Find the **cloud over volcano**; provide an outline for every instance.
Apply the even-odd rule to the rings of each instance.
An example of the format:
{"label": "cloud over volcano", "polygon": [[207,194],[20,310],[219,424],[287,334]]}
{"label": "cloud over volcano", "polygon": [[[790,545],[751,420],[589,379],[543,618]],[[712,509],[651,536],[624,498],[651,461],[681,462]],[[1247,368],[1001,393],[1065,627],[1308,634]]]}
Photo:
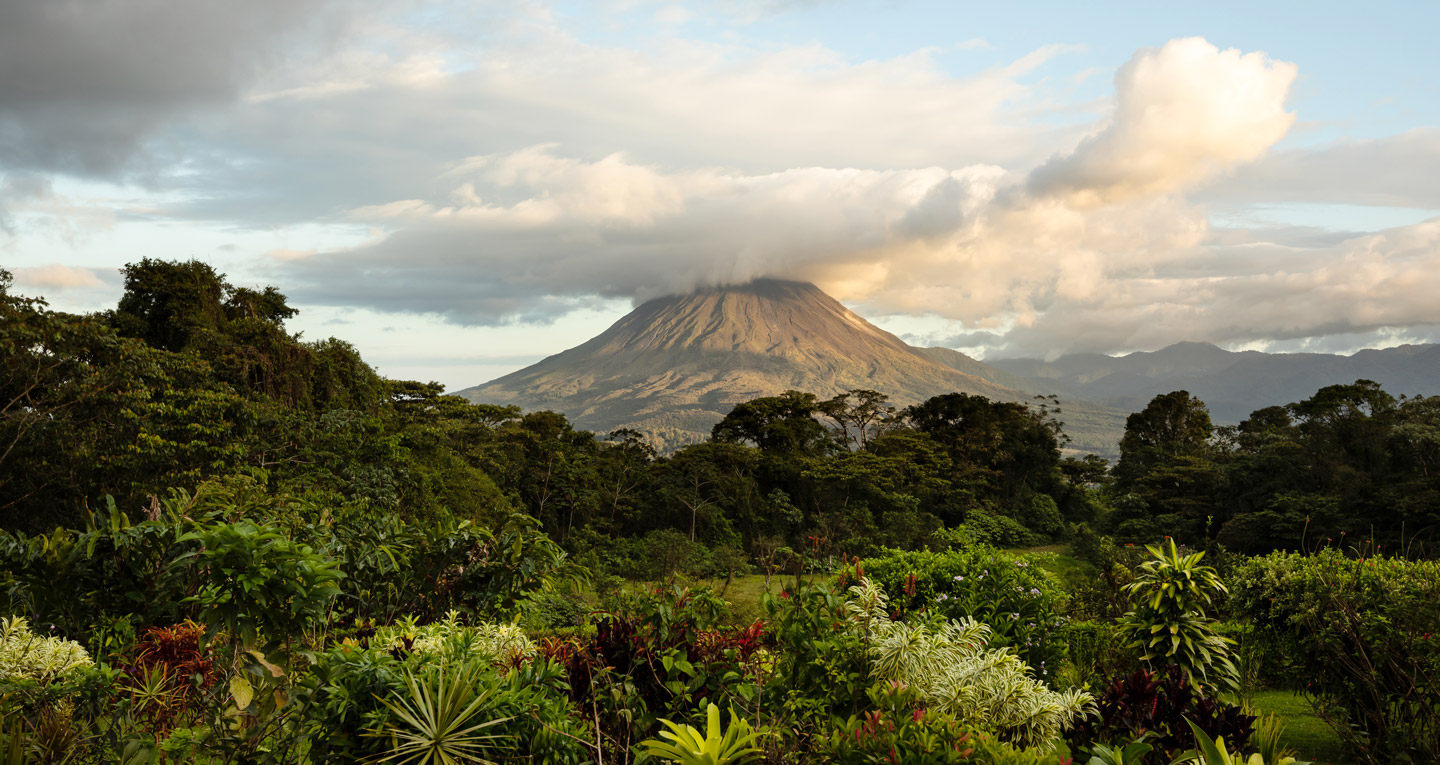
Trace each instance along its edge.
{"label": "cloud over volcano", "polygon": [[344,215],[376,227],[375,242],[284,262],[284,272],[305,281],[308,300],[361,302],[392,311],[436,311],[459,323],[487,324],[564,312],[596,296],[641,299],[766,276],[814,281],[834,295],[888,313],[935,314],[977,330],[1003,329],[1007,350],[1104,349],[1200,336],[1220,342],[1440,320],[1431,308],[1403,299],[1415,286],[1411,260],[1440,260],[1431,224],[1316,243],[1299,232],[1273,231],[1239,235],[1212,227],[1206,209],[1186,196],[1265,156],[1296,120],[1284,104],[1298,68],[1259,54],[1220,49],[1199,38],[1185,38],[1139,52],[1116,73],[1113,112],[1073,146],[1024,173],[989,164],[891,170],[811,166],[761,173],[718,167],[682,168],[615,153],[589,160],[567,154],[564,145],[543,144],[456,161],[436,177],[448,194],[355,207]]}

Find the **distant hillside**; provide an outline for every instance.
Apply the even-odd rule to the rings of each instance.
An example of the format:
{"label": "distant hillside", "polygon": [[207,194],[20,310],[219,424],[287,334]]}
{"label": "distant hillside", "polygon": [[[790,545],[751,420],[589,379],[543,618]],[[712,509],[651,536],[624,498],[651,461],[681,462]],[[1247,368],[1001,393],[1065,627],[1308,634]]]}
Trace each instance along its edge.
{"label": "distant hillside", "polygon": [[1255,351],[1231,352],[1207,343],[1178,343],[1154,352],[1139,352],[1116,358],[1092,353],[1067,356],[1048,362],[1031,359],[997,359],[987,363],[1012,376],[1007,384],[1044,386],[1122,410],[1137,411],[1156,395],[1179,389],[1187,390],[1207,403],[1215,421],[1232,423],[1241,421],[1256,409],[1304,400],[1326,385],[1350,383],[1358,379],[1372,379],[1394,395],[1440,395],[1440,345],[1410,345],[1380,350],[1364,350],[1350,356],[1311,353],[1269,354]]}
{"label": "distant hillside", "polygon": [[[712,428],[736,403],[793,389],[811,392],[825,398],[857,387],[885,392],[898,407],[915,403],[943,393],[965,392],[1003,401],[1029,402],[1032,394],[999,382],[1010,377],[950,350],[917,349],[864,320],[811,284],[773,280],[758,280],[748,284],[647,301],[592,340],[509,375],[457,393],[473,401],[561,411],[578,426],[603,433],[624,426],[646,433],[663,449],[706,438]],[[1077,402],[1062,402],[1062,420],[1085,420],[1081,430],[1067,429],[1078,448],[1112,453],[1123,426],[1124,414]]]}

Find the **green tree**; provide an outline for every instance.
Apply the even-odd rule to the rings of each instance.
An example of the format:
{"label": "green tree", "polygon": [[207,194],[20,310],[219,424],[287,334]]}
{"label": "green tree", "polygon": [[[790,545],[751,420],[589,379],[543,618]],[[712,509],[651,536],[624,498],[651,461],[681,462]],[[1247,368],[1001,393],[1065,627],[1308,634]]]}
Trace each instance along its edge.
{"label": "green tree", "polygon": [[1120,457],[1114,471],[1118,489],[1125,491],[1158,465],[1184,457],[1200,457],[1206,454],[1210,438],[1214,430],[1206,405],[1186,391],[1181,390],[1155,396],[1141,412],[1129,415],[1120,445]]}
{"label": "green tree", "polygon": [[830,451],[833,444],[824,427],[815,417],[822,411],[815,395],[791,390],[778,396],[762,397],[738,404],[712,430],[712,440],[732,443],[747,442],[768,453],[792,456],[820,455]]}
{"label": "green tree", "polygon": [[1218,514],[1217,505],[1223,474],[1210,440],[1215,431],[1205,404],[1185,391],[1176,391],[1154,397],[1143,411],[1129,415],[1120,445],[1120,458],[1115,466],[1113,491],[1119,512],[1110,519],[1118,536],[1143,541],[1167,534],[1191,541],[1203,541],[1208,520]]}
{"label": "green tree", "polygon": [[835,424],[842,442],[849,448],[863,450],[872,438],[882,433],[887,425],[893,422],[896,408],[888,403],[888,395],[868,389],[854,389],[819,404],[817,410]]}

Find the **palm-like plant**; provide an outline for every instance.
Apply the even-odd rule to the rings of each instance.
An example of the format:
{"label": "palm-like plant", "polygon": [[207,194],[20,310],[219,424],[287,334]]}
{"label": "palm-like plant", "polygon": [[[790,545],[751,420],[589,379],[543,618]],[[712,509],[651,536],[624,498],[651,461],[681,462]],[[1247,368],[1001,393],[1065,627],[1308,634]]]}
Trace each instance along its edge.
{"label": "palm-like plant", "polygon": [[1121,625],[1130,647],[1139,649],[1145,662],[1174,663],[1184,670],[1196,686],[1213,685],[1221,691],[1234,689],[1238,681],[1238,673],[1232,658],[1232,642],[1213,631],[1214,620],[1207,617],[1205,611],[1214,601],[1214,596],[1229,591],[1214,569],[1200,564],[1204,552],[1181,555],[1172,539],[1165,548],[1147,547],[1153,557],[1141,565],[1141,574],[1123,589],[1132,599],[1133,609],[1125,615]]}
{"label": "palm-like plant", "polygon": [[382,698],[382,702],[399,720],[399,724],[389,723],[371,735],[391,737],[392,747],[389,753],[371,761],[375,763],[397,762],[401,765],[457,765],[461,763],[478,763],[493,764],[482,756],[491,743],[504,736],[480,733],[485,729],[505,722],[511,718],[484,719],[483,712],[494,705],[497,687],[483,684],[482,668],[474,663],[451,669],[453,676],[442,670],[432,678],[418,678],[408,672],[405,679],[408,696],[397,701]]}
{"label": "palm-like plant", "polygon": [[660,736],[670,739],[669,743],[654,738],[641,742],[648,754],[684,765],[737,765],[751,761],[760,751],[751,745],[760,735],[751,731],[747,722],[731,712],[730,728],[722,730],[719,708],[713,704],[707,704],[707,730],[704,736],[693,726],[677,724],[665,719],[659,721],[670,730],[660,731]]}

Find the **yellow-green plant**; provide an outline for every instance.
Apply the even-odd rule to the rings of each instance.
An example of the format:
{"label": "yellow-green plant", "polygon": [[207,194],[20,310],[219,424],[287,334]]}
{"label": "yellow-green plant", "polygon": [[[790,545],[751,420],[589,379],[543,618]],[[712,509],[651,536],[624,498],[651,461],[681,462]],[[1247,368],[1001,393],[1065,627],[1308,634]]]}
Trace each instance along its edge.
{"label": "yellow-green plant", "polygon": [[482,656],[496,664],[514,666],[537,655],[538,649],[521,628],[514,624],[502,623],[498,624],[486,623],[470,626],[460,624],[458,612],[450,611],[445,620],[422,626],[415,624],[413,620],[405,620],[393,626],[379,627],[372,641],[381,645],[407,645],[411,652],[426,654],[437,654],[443,659],[449,656],[477,657]]}
{"label": "yellow-green plant", "polygon": [[760,735],[751,731],[748,722],[731,712],[729,729],[722,729],[719,708],[713,704],[707,704],[707,729],[705,735],[691,725],[677,724],[665,719],[659,721],[670,730],[661,731],[660,736],[671,740],[650,739],[641,743],[649,755],[685,765],[738,765],[751,761],[761,751],[751,745]]}
{"label": "yellow-green plant", "polygon": [[1281,738],[1284,726],[1278,715],[1272,713],[1257,717],[1254,727],[1251,743],[1257,747],[1263,763],[1267,765],[1290,762],[1295,762],[1296,750],[1282,745]]}
{"label": "yellow-green plant", "polygon": [[1153,750],[1153,745],[1144,742],[1146,735],[1142,736],[1120,747],[1113,748],[1103,744],[1095,744],[1091,749],[1091,756],[1086,765],[1138,765],[1143,762],[1144,757]]}
{"label": "yellow-green plant", "polygon": [[1132,609],[1121,621],[1121,629],[1130,648],[1141,650],[1141,659],[1159,668],[1172,663],[1180,666],[1197,688],[1212,686],[1219,691],[1233,690],[1238,685],[1238,672],[1232,657],[1232,642],[1214,631],[1214,620],[1206,616],[1206,608],[1213,604],[1215,596],[1229,592],[1215,570],[1200,564],[1204,551],[1181,555],[1172,538],[1163,549],[1148,545],[1152,558],[1140,565],[1141,573],[1123,589],[1131,597]]}
{"label": "yellow-green plant", "polygon": [[1230,753],[1226,748],[1223,736],[1212,741],[1194,722],[1187,720],[1197,743],[1197,748],[1184,753],[1172,761],[1171,765],[1310,765],[1312,763],[1298,761],[1287,753],[1275,753],[1272,748],[1270,755],[1263,751],[1252,754],[1247,758],[1240,752]]}
{"label": "yellow-green plant", "polygon": [[1093,697],[1082,690],[1053,691],[1031,674],[1031,669],[1009,650],[988,648],[989,627],[970,619],[950,620],[937,629],[890,620],[887,608],[888,597],[879,585],[864,578],[852,588],[845,608],[867,651],[873,680],[892,680],[917,689],[928,706],[937,712],[953,715],[962,725],[995,732],[1004,740],[1022,747],[1040,746],[1051,741],[1093,707]]}
{"label": "yellow-green plant", "polygon": [[92,662],[87,652],[76,642],[54,637],[37,635],[30,630],[28,622],[24,617],[0,618],[0,680],[30,679],[42,682],[49,682],[60,678],[82,667],[91,666]]}

